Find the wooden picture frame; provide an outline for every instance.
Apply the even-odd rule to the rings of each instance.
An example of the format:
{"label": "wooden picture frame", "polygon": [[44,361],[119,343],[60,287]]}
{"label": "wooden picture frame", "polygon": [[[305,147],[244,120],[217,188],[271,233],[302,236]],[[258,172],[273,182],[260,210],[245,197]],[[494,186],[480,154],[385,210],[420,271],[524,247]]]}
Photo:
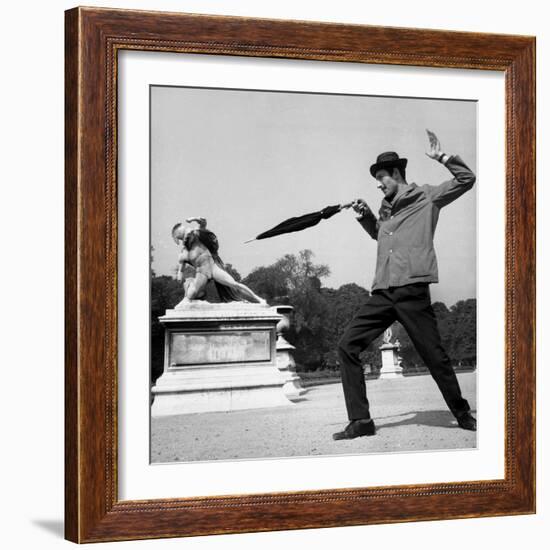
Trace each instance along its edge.
{"label": "wooden picture frame", "polygon": [[[66,12],[66,171],[66,382],[65,399],[66,477],[65,512],[66,538],[76,543],[353,525],[535,513],[535,41],[533,37],[212,16],[86,8],[76,8]],[[135,501],[119,501],[117,486],[117,108],[117,53],[128,49],[135,50],[264,57],[501,71],[505,74],[506,100],[506,158],[505,379],[505,478],[452,483],[306,491],[282,493]]]}

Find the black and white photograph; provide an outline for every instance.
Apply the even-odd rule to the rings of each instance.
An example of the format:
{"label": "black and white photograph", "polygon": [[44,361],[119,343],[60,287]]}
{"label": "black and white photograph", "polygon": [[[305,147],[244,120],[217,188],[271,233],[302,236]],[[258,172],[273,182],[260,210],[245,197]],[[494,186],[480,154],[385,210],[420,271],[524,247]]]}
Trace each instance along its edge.
{"label": "black and white photograph", "polygon": [[150,305],[151,463],[164,463],[475,449],[477,424],[477,101],[470,100],[151,85],[150,90]]}

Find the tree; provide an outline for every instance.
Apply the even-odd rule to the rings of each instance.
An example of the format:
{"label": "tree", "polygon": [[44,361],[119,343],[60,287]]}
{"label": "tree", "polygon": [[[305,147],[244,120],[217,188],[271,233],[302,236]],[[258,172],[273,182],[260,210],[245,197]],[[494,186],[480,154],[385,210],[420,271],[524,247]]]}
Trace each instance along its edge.
{"label": "tree", "polygon": [[321,279],[331,274],[328,266],[313,263],[314,253],[310,250],[302,250],[297,255],[287,254],[270,266],[256,268],[244,279],[244,283],[273,305],[284,303],[294,306],[293,323],[288,335],[288,340],[296,346],[295,360],[306,370],[314,370],[323,364],[323,332],[327,310],[327,305],[321,292]]}
{"label": "tree", "polygon": [[324,325],[323,352],[325,365],[329,368],[337,368],[339,363],[337,352],[338,343],[347,326],[361,305],[369,296],[369,291],[354,283],[348,283],[336,289],[323,288],[321,291],[327,303],[328,309]]}
{"label": "tree", "polygon": [[155,277],[156,276],[155,272],[152,267],[153,262],[154,258],[153,257],[154,248],[151,244],[150,249],[150,265],[151,277]]}
{"label": "tree", "polygon": [[164,315],[167,309],[172,309],[184,296],[184,290],[182,285],[170,276],[161,276],[157,277],[153,276],[151,280],[151,377],[153,382],[163,373],[164,347],[164,330],[157,317]]}
{"label": "tree", "polygon": [[[458,302],[449,309],[443,302],[434,302],[433,308],[437,321],[443,347],[449,356],[453,365],[462,365],[475,366],[477,361],[476,350],[476,299],[469,299]],[[400,340],[401,346],[400,354],[402,357],[405,370],[413,371],[427,368],[415,348],[403,327],[399,323],[395,323],[393,328],[394,336]]]}
{"label": "tree", "polygon": [[243,282],[258,294],[271,304],[280,303],[288,303],[288,291],[286,278],[285,274],[278,263],[265,267],[257,267],[245,278]]}
{"label": "tree", "polygon": [[452,331],[452,339],[449,343],[449,353],[455,363],[472,366],[476,364],[477,359],[476,354],[476,299],[469,299],[467,300],[461,300],[451,307],[449,318],[452,324],[450,328]]}

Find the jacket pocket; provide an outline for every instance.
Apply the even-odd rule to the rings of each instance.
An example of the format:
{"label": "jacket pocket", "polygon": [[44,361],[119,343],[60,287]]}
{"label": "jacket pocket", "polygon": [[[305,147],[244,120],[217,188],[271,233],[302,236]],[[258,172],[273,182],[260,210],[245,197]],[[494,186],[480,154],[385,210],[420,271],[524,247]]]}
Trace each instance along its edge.
{"label": "jacket pocket", "polygon": [[425,277],[430,275],[432,270],[432,256],[429,250],[423,247],[412,247],[409,252],[409,263],[410,277],[414,278],[417,277]]}

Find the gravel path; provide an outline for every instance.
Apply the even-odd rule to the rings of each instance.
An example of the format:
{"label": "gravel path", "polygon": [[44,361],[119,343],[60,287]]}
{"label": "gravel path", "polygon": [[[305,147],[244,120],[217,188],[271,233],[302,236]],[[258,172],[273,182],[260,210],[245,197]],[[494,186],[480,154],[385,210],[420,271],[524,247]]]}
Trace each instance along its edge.
{"label": "gravel path", "polygon": [[[476,433],[459,429],[430,375],[404,378],[366,381],[371,409],[377,428],[377,435],[348,441],[332,441],[332,433],[341,430],[347,422],[341,383],[310,387],[300,402],[281,407],[235,411],[179,415],[152,419],[151,425],[152,435],[151,462],[200,461],[367,453],[476,448]],[[469,401],[475,416],[476,402],[476,372],[458,374],[464,396]]]}

